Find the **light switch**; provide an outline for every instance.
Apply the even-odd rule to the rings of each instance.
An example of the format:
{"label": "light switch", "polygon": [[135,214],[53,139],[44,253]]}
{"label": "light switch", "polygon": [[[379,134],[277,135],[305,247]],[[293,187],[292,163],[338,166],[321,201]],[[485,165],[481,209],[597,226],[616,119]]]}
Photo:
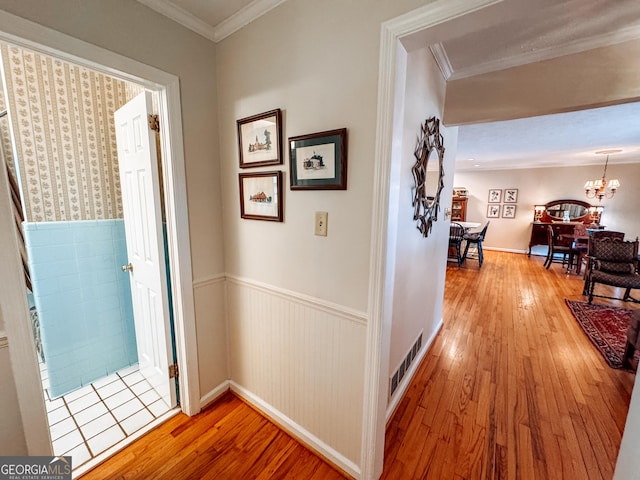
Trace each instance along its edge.
{"label": "light switch", "polygon": [[315,235],[320,236],[327,236],[328,213],[326,212],[317,211],[315,214]]}

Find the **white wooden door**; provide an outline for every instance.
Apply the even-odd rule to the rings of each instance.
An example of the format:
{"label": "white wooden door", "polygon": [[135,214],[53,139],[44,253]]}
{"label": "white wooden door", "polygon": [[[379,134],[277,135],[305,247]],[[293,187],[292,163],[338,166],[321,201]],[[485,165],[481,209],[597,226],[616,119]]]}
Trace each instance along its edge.
{"label": "white wooden door", "polygon": [[170,408],[176,405],[176,381],[169,377],[169,366],[172,362],[172,351],[164,245],[157,156],[154,130],[149,127],[148,116],[151,111],[151,93],[143,92],[114,113],[115,119],[118,157],[129,265],[123,267],[123,274],[130,274],[135,329],[140,371]]}

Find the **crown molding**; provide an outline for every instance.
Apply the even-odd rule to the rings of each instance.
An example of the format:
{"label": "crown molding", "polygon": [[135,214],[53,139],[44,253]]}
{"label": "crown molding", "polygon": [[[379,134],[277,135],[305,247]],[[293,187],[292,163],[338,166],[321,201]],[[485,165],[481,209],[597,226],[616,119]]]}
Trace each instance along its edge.
{"label": "crown molding", "polygon": [[214,42],[215,32],[215,28],[203,21],[184,9],[167,0],[136,0],[139,2],[172,20],[208,39]]}
{"label": "crown molding", "polygon": [[446,81],[452,76],[453,70],[447,54],[442,43],[439,42],[429,46],[429,48],[444,79]]}
{"label": "crown molding", "polygon": [[537,50],[518,55],[503,58],[488,62],[468,68],[460,69],[453,71],[449,79],[454,80],[461,79],[523,65],[551,59],[567,55],[575,54],[594,49],[606,47],[640,38],[640,27],[634,26],[608,33],[587,38],[573,41],[566,44]]}
{"label": "crown molding", "polygon": [[137,0],[137,1],[202,36],[216,43],[222,40],[279,5],[287,0],[255,0],[228,18],[224,20],[215,26],[210,25],[186,10],[178,6],[169,0]]}
{"label": "crown molding", "polygon": [[287,0],[255,0],[228,18],[224,20],[214,27],[214,42],[218,42],[222,40],[248,24],[286,1]]}

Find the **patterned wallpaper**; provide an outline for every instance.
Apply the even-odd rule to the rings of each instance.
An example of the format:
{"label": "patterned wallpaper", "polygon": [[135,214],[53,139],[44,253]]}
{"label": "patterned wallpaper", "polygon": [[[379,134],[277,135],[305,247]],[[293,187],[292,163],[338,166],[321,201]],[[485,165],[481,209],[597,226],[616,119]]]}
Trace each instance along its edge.
{"label": "patterned wallpaper", "polygon": [[[11,138],[9,126],[9,119],[8,115],[6,115],[0,119],[0,154],[7,165],[8,169],[15,178],[17,179],[14,165],[13,152],[11,142]],[[7,108],[3,90],[0,88],[0,112],[5,112]]]}
{"label": "patterned wallpaper", "polygon": [[113,112],[143,90],[142,88],[45,55],[3,44],[1,51],[7,86],[7,103],[16,140],[16,156],[19,162],[26,212],[26,220],[34,222],[122,218],[122,213]]}

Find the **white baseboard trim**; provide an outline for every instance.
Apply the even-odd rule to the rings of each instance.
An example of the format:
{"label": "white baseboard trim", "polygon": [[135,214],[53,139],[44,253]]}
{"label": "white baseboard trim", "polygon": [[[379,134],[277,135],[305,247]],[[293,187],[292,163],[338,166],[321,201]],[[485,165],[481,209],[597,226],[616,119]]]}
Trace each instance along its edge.
{"label": "white baseboard trim", "polygon": [[203,409],[216,400],[222,395],[230,389],[230,381],[226,380],[209,392],[200,398],[200,408]]}
{"label": "white baseboard trim", "polygon": [[360,467],[309,432],[263,400],[233,381],[229,381],[231,390],[251,405],[284,430],[313,451],[347,473],[355,478],[360,478],[361,471]]}
{"label": "white baseboard trim", "polygon": [[511,249],[495,247],[491,247],[483,245],[483,250],[500,251],[500,252],[513,253],[524,254],[528,253],[528,250],[515,249]]}
{"label": "white baseboard trim", "polygon": [[441,318],[433,333],[417,354],[417,358],[411,365],[408,371],[404,376],[393,396],[387,408],[385,422],[390,420],[403,397],[408,387],[423,359],[425,355],[430,348],[432,344],[443,325],[443,319]]}

